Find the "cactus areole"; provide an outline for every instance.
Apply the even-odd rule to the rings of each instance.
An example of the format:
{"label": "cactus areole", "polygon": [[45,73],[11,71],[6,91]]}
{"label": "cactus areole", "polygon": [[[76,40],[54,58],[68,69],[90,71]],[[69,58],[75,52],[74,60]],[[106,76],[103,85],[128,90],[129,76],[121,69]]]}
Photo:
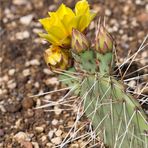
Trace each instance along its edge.
{"label": "cactus areole", "polygon": [[[83,31],[89,24],[95,14],[90,11],[88,3],[86,0],[81,0],[76,4],[75,13],[69,8],[63,5],[59,8],[57,12],[49,13],[51,17],[40,20],[46,30],[48,34],[39,34],[44,38],[48,40],[52,45],[49,49],[45,51],[45,60],[47,64],[55,70],[61,70],[65,69],[59,76],[59,80],[68,80],[66,81],[62,81],[63,84],[70,87],[74,87],[73,92],[80,97],[83,101],[83,106],[85,114],[91,121],[95,132],[104,142],[108,147],[113,148],[148,148],[148,120],[146,115],[140,105],[138,101],[130,94],[126,92],[122,81],[118,81],[112,74],[113,69],[115,64],[114,53],[114,43],[112,38],[105,27],[105,26],[100,23],[97,31],[96,32],[95,42],[95,46],[91,47],[86,37],[83,33]],[[57,25],[55,22],[52,31],[51,29],[52,25],[51,23],[54,16],[57,20]],[[71,21],[72,24],[65,30]],[[72,16],[72,19],[70,20],[69,16]],[[66,21],[62,24],[64,18]],[[62,37],[60,31],[63,31]],[[68,62],[70,60],[73,62]]]}

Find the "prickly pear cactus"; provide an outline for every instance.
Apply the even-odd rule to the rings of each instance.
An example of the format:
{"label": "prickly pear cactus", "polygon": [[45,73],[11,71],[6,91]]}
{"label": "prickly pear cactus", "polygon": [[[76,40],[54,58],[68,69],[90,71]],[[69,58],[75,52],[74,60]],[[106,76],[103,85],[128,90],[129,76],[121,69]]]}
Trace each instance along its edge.
{"label": "prickly pear cactus", "polygon": [[[96,32],[95,45],[92,47],[85,35],[82,33],[89,24],[94,17],[96,13],[92,13],[89,8],[88,2],[85,0],[81,0],[76,4],[74,12],[68,8],[64,5],[61,5],[59,9],[54,13],[49,13],[50,18],[41,19],[40,22],[44,27],[48,34],[40,34],[40,36],[44,38],[52,44],[49,49],[46,50],[44,55],[47,65],[55,72],[59,74],[59,79],[61,80],[62,84],[66,85],[70,88],[72,88],[73,93],[79,97],[83,100],[83,106],[85,115],[89,118],[92,123],[94,131],[97,135],[103,139],[107,147],[114,148],[148,148],[148,119],[146,115],[142,109],[138,101],[130,94],[125,91],[124,85],[122,81],[116,79],[113,75],[113,71],[115,63],[114,52],[115,49],[112,37],[110,35],[107,31],[104,25],[100,23],[97,31]],[[56,19],[58,21],[52,21]]]}
{"label": "prickly pear cactus", "polygon": [[[113,61],[113,53],[100,54],[95,51],[91,50],[90,51],[86,51],[77,56],[76,58],[80,68],[84,74],[81,75],[79,82],[66,82],[70,86],[75,85],[79,86],[75,90],[79,89],[79,96],[83,99],[84,111],[86,115],[90,120],[94,126],[94,130],[104,141],[106,145],[112,148],[116,148],[120,147],[122,148],[126,147],[137,148],[146,148],[148,143],[148,139],[147,134],[148,129],[147,118],[140,105],[137,100],[136,100],[129,94],[125,92],[124,85],[113,77],[110,72]],[[93,61],[98,61],[99,64],[97,64]]]}

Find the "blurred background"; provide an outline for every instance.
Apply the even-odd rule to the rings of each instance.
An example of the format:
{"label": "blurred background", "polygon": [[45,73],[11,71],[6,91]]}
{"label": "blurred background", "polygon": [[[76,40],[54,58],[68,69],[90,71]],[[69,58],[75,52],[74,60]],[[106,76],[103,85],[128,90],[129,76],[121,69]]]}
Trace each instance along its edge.
{"label": "blurred background", "polygon": [[[21,147],[18,139],[23,135],[26,143],[22,144],[26,148],[31,148],[34,146],[35,148],[54,147],[55,144],[60,143],[68,131],[69,128],[65,128],[73,124],[75,117],[75,111],[62,111],[57,112],[58,106],[53,107],[54,112],[44,112],[44,109],[35,110],[34,108],[44,104],[42,101],[43,98],[57,100],[63,93],[58,93],[51,95],[47,95],[43,97],[38,97],[30,98],[29,96],[43,92],[54,90],[61,87],[56,76],[51,72],[50,72],[45,63],[43,57],[43,51],[49,47],[48,43],[40,39],[37,33],[42,31],[43,29],[37,19],[47,17],[47,12],[56,10],[61,5],[59,4],[64,3],[73,9],[77,0],[0,0],[0,17],[1,21],[0,32],[1,39],[0,44],[0,62],[1,66],[0,81],[1,86],[0,91],[0,147],[9,148],[19,148]],[[106,24],[108,30],[113,36],[117,45],[117,53],[120,64],[128,57],[137,51],[139,47],[148,34],[148,0],[88,0],[92,9],[98,11],[98,14],[94,21],[90,24],[91,35],[94,35],[95,25],[99,18],[99,16],[105,16]],[[142,67],[148,65],[148,47],[146,46],[138,55],[136,63]],[[73,147],[70,145],[74,144],[78,147],[82,147],[85,142],[80,139],[74,143],[67,145],[67,147]],[[139,79],[139,87],[143,87],[140,84],[148,79]],[[148,44],[148,40],[147,38],[144,44]],[[131,82],[131,85],[136,85],[135,82]],[[147,73],[146,68],[145,68],[143,73]],[[85,129],[81,132],[85,132]]]}

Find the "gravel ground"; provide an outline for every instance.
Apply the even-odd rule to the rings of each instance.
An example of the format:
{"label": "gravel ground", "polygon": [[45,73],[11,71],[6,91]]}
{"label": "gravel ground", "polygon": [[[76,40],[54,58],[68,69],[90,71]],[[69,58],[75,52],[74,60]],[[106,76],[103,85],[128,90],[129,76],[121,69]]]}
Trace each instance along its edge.
{"label": "gravel ground", "polygon": [[[29,96],[40,93],[55,90],[60,88],[60,84],[56,77],[56,75],[49,71],[43,59],[43,52],[49,45],[38,37],[37,33],[43,30],[37,19],[47,16],[47,12],[57,9],[62,0],[1,0],[0,12],[1,25],[0,29],[1,41],[1,48],[0,61],[1,65],[0,82],[1,87],[0,92],[0,148],[18,148],[22,147],[27,148],[53,148],[63,140],[76,119],[76,105],[74,106],[72,111],[62,110],[56,105],[52,108],[53,112],[47,112],[43,109],[36,109],[34,108],[44,104],[43,99],[55,101],[65,94],[63,93],[58,93],[46,95],[42,97],[29,97]],[[102,15],[106,17],[106,26],[116,39],[119,63],[122,63],[126,58],[137,50],[148,33],[148,3],[146,6],[146,0],[106,0],[105,2],[102,0],[91,0],[90,3],[93,9],[99,11],[99,15]],[[136,63],[136,69],[138,69],[148,65],[148,47],[145,47],[138,55]],[[85,145],[88,140],[81,138],[66,145],[65,148],[72,148],[91,147],[93,142],[86,146]],[[139,82],[136,92],[140,91],[143,85],[148,79],[145,75]],[[76,1],[72,0],[62,1],[73,8]],[[84,116],[78,124],[79,127],[87,122],[87,121]],[[136,74],[144,74],[148,73],[148,67]],[[90,37],[94,32],[94,21],[90,26],[91,32]],[[136,82],[134,80],[129,82],[130,87],[134,87]],[[81,135],[88,130],[87,126],[80,131]],[[143,89],[143,93],[148,95],[148,88]],[[96,146],[92,148],[99,148],[100,143]],[[135,67],[133,65],[133,71],[135,71]],[[147,108],[146,104],[144,107]],[[148,39],[146,41],[148,44]]]}

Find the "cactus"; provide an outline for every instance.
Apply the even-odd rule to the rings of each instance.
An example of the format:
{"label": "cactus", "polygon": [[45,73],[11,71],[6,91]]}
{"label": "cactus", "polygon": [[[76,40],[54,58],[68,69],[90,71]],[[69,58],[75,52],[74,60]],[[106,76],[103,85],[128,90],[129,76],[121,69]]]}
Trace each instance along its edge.
{"label": "cactus", "polygon": [[[91,47],[85,36],[82,32],[83,28],[86,28],[92,17],[86,0],[82,0],[76,7],[76,10],[81,10],[81,16],[84,12],[83,10],[84,8],[82,4],[84,3],[88,11],[87,16],[89,21],[86,26],[80,25],[78,20],[73,16],[76,24],[77,22],[81,28],[72,26],[68,30],[72,36],[65,35],[65,39],[71,40],[71,45],[67,44],[69,45],[64,46],[63,40],[57,38],[55,43],[52,39],[48,40],[55,46],[59,46],[58,55],[56,49],[56,54],[51,55],[51,49],[49,49],[45,59],[48,65],[53,69],[60,68],[56,71],[55,69],[54,72],[60,73],[59,80],[62,80],[62,84],[66,85],[71,88],[73,86],[73,93],[79,97],[83,100],[83,106],[85,115],[89,118],[93,126],[94,131],[97,135],[103,139],[107,147],[114,148],[122,148],[126,147],[135,148],[148,148],[148,119],[145,113],[137,100],[130,94],[125,91],[125,87],[122,81],[113,76],[113,71],[115,64],[115,58],[114,51],[115,49],[113,40],[111,36],[107,31],[104,25],[100,23],[96,34],[95,45],[94,47]],[[65,6],[61,6],[61,8],[56,12],[60,11],[62,12],[63,7],[68,11],[66,12],[71,14]],[[41,22],[45,28],[48,27],[45,22],[44,18]],[[66,47],[69,48],[68,53],[69,54],[65,54],[64,48]],[[76,12],[76,18],[80,15]],[[69,56],[72,62],[68,62]],[[63,62],[64,55],[66,59]],[[67,71],[62,69],[68,68]],[[80,17],[81,23],[83,19]],[[52,34],[56,34],[54,31]],[[54,61],[54,56],[56,58]]]}
{"label": "cactus", "polygon": [[[73,68],[73,72],[81,73],[81,76],[79,76],[79,81],[66,81],[66,85],[70,86],[77,85],[76,94],[80,96],[83,100],[83,105],[85,114],[91,121],[95,131],[97,135],[103,139],[106,145],[112,148],[118,148],[118,147],[122,148],[126,147],[137,148],[146,148],[148,145],[148,135],[147,137],[148,128],[147,117],[141,107],[138,101],[130,94],[125,91],[124,85],[122,81],[118,81],[115,77],[112,76],[112,72],[114,67],[114,52],[109,50],[105,49],[105,53],[100,52],[94,49],[89,49],[81,52],[76,53],[72,53],[74,60],[75,64],[75,68]],[[62,78],[62,76],[59,77]]]}

